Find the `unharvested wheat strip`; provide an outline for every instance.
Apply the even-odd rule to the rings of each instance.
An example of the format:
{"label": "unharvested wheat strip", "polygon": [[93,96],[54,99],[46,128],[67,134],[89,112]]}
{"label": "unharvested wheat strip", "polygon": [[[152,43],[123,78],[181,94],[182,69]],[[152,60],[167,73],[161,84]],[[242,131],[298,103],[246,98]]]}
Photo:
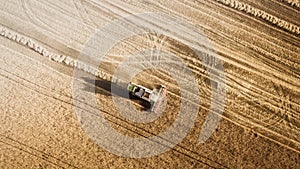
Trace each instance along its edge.
{"label": "unharvested wheat strip", "polygon": [[[19,151],[30,154],[34,154],[34,156],[40,159],[42,159],[48,162],[52,165],[61,168],[65,168],[69,167],[78,168],[71,164],[62,160],[52,156],[44,152],[42,152],[38,151],[31,147],[26,145],[22,144],[16,140],[14,140],[6,136],[1,134],[0,137],[0,143],[2,143],[15,148],[19,148]],[[45,157],[47,158],[44,158]]]}
{"label": "unharvested wheat strip", "polygon": [[240,11],[244,12],[253,16],[256,17],[260,18],[283,29],[290,32],[295,34],[298,35],[300,34],[300,27],[298,26],[281,19],[266,12],[256,8],[244,3],[234,0],[215,0],[215,1]]}

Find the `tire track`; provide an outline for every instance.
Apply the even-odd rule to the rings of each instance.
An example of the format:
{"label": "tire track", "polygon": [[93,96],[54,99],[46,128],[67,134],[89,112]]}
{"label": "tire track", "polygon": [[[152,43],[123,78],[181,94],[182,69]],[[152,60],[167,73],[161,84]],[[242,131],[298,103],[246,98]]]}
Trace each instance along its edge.
{"label": "tire track", "polygon": [[20,151],[21,151],[37,158],[47,162],[55,166],[62,168],[66,168],[70,167],[75,168],[79,168],[69,163],[55,157],[42,151],[36,149],[30,146],[13,139],[4,135],[0,135],[0,142],[4,144],[19,150]]}
{"label": "tire track", "polygon": [[[226,73],[226,77],[230,79],[228,80],[235,83],[232,84],[238,84],[238,86],[244,86],[240,84],[246,84],[249,86],[247,87],[242,88],[243,91],[249,91],[248,87],[249,88],[253,88],[253,90],[249,93],[255,94],[254,97],[254,98],[258,98],[263,97],[259,94],[262,94],[268,98],[271,97],[269,100],[269,104],[270,102],[276,109],[280,110],[280,109],[276,104],[275,100],[270,99],[273,98],[277,100],[278,100],[281,98],[277,96],[264,90],[264,88],[257,85],[259,84],[252,82],[251,83],[251,79],[245,80],[241,79],[239,76],[231,74],[232,73]],[[290,112],[287,113],[292,113],[289,115],[297,115],[297,111],[293,109],[294,113]],[[291,102],[292,105],[298,107],[298,103],[295,102]],[[239,83],[236,83],[234,79],[238,79]],[[237,93],[239,89],[238,88],[234,89],[233,87],[234,91],[233,89],[234,92],[236,89]],[[231,65],[236,65],[235,63],[231,63]],[[238,67],[241,67],[239,64]],[[249,99],[252,99],[250,96]],[[228,85],[230,84],[229,82]]]}
{"label": "tire track", "polygon": [[29,21],[30,19],[32,23],[45,29],[46,30],[47,30],[53,34],[55,34],[55,33],[51,27],[52,26],[48,25],[41,21],[37,18],[36,17],[33,13],[31,8],[30,8],[28,4],[28,0],[20,0],[21,3],[23,8],[25,11],[25,13],[29,19]]}
{"label": "tire track", "polygon": [[77,12],[78,12],[81,17],[83,22],[87,25],[91,27],[97,27],[97,23],[96,25],[89,16],[89,14],[88,14],[86,9],[83,4],[83,1],[82,0],[76,1],[78,0],[72,0]]}
{"label": "tire track", "polygon": [[[73,44],[80,46],[83,42],[80,41],[91,34],[90,33],[93,31],[89,25],[83,24],[81,18],[75,15],[71,15],[70,13],[65,11],[58,7],[51,1],[42,2],[29,0],[30,1],[24,0],[18,0],[21,2],[24,12],[34,26],[41,28],[53,37],[55,37],[55,39],[63,44]],[[52,9],[48,11],[46,10],[42,12],[37,15],[38,13],[33,11],[33,7],[45,9]],[[67,29],[71,31],[69,32],[60,31],[62,26]],[[78,51],[73,47],[68,47],[72,50]],[[58,15],[61,16],[59,19],[57,17]]]}
{"label": "tire track", "polygon": [[[295,120],[295,123],[291,123],[296,126],[295,127],[299,128],[300,126],[300,116],[297,117],[298,112],[295,110],[291,110],[287,111],[287,113],[283,107],[280,107],[281,103],[276,102],[276,100],[280,100],[282,99],[278,96],[273,95],[268,93],[266,94],[270,94],[268,96],[259,93],[260,92],[264,89],[249,82],[252,88],[254,89],[250,89],[242,84],[248,84],[246,83],[245,83],[241,80],[233,80],[239,78],[235,76],[228,76],[229,82],[229,86],[232,92],[234,92],[243,96],[250,102],[257,103],[257,106],[262,107],[259,105],[263,105],[267,104],[270,108],[275,109],[269,113],[275,116],[282,117],[284,116],[273,112],[286,112],[284,115],[288,115],[291,119]],[[290,102],[289,101],[289,105],[297,106],[299,107],[296,103]],[[243,92],[240,91],[241,87],[243,87],[242,90]],[[257,99],[253,101],[253,98]],[[270,111],[265,111],[267,112],[271,111],[269,110]],[[264,98],[269,98],[267,99]]]}

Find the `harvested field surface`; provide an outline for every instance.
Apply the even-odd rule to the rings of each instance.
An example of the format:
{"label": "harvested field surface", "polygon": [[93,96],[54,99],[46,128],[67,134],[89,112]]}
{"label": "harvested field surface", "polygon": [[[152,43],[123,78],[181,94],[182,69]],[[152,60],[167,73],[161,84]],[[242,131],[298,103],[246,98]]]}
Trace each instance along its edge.
{"label": "harvested field surface", "polygon": [[[45,0],[41,1],[25,0],[6,1],[1,0],[0,13],[0,133],[0,168],[281,168],[300,169],[300,0],[164,0],[122,0],[101,1],[93,0]],[[130,80],[151,89],[163,84],[167,89],[167,95],[158,112],[145,112],[147,105],[139,99],[121,95]],[[140,117],[147,117],[144,121]]]}

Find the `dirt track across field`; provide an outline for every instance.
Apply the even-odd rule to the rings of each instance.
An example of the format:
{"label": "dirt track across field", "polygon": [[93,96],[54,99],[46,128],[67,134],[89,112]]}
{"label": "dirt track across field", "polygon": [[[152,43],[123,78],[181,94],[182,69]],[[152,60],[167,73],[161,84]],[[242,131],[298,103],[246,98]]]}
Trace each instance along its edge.
{"label": "dirt track across field", "polygon": [[[296,168],[300,168],[300,18],[299,0],[218,0],[156,1],[152,0],[142,1],[117,1],[76,0],[64,1],[52,0],[36,1],[30,0],[8,1],[2,0],[0,8],[0,93],[0,168]],[[112,98],[111,85],[125,81],[131,69],[123,72],[116,81],[112,77],[118,66],[130,56],[147,49],[153,49],[170,52],[182,60],[193,74],[199,91],[199,95],[180,89],[179,84],[169,73],[178,73],[179,80],[185,81],[185,74],[180,74],[180,68],[171,64],[166,66],[166,71],[151,69],[144,70],[134,77],[134,81],[151,88],[158,84],[163,84],[168,87],[167,103],[164,111],[158,119],[149,123],[134,123],[121,115]],[[131,158],[119,156],[98,145],[81,124],[83,119],[79,119],[76,102],[86,105],[78,109],[89,108],[100,112],[114,130],[124,135],[134,138],[149,138],[168,130],[179,116],[180,104],[184,102],[199,106],[199,112],[186,137],[170,150],[154,156],[145,158]],[[159,13],[188,21],[195,30],[190,31],[180,24],[173,28],[181,31],[180,37],[190,45],[194,45],[193,32],[200,32],[208,38],[213,51],[206,54],[203,60],[199,60],[192,47],[169,36],[153,32],[124,39],[108,50],[101,64],[94,67],[86,65],[96,63],[97,57],[88,55],[89,61],[78,62],[77,60],[96,31],[124,17],[150,12]],[[220,70],[213,66],[211,71],[204,62],[213,64],[214,60],[204,60],[213,55],[219,57],[226,79],[226,96],[224,113],[220,115],[216,109],[212,111],[222,118],[215,131],[204,143],[199,143],[199,135],[213,103],[220,106],[221,102],[212,100],[211,96],[216,82],[211,82],[210,71],[218,74]],[[170,20],[142,18],[136,17],[130,24],[154,22],[158,25],[167,25],[178,20]],[[85,96],[95,96],[97,106],[93,106],[83,97],[79,97],[74,101],[75,82],[81,87],[79,93]],[[98,39],[95,44],[107,44],[109,39],[116,39],[123,33],[109,28],[105,40]],[[118,97],[123,101],[131,104],[138,110],[142,111],[143,105],[140,101]],[[86,74],[97,79],[74,76],[74,69],[82,75]],[[182,92],[188,93],[187,100],[180,100]],[[158,57],[164,57],[163,53],[150,53]],[[118,140],[108,139],[113,146]]]}

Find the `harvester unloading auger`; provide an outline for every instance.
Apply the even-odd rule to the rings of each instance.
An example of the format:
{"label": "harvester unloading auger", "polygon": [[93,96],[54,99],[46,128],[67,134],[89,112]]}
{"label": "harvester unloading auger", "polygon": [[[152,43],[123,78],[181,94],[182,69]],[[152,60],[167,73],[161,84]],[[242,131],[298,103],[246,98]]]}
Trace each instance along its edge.
{"label": "harvester unloading auger", "polygon": [[143,86],[131,82],[128,84],[128,88],[127,88],[130,94],[135,96],[141,99],[150,103],[150,106],[149,111],[152,112],[156,112],[162,104],[160,104],[164,101],[166,94],[166,90],[165,86],[161,85],[160,86],[159,88],[154,88],[156,89],[151,90]]}

